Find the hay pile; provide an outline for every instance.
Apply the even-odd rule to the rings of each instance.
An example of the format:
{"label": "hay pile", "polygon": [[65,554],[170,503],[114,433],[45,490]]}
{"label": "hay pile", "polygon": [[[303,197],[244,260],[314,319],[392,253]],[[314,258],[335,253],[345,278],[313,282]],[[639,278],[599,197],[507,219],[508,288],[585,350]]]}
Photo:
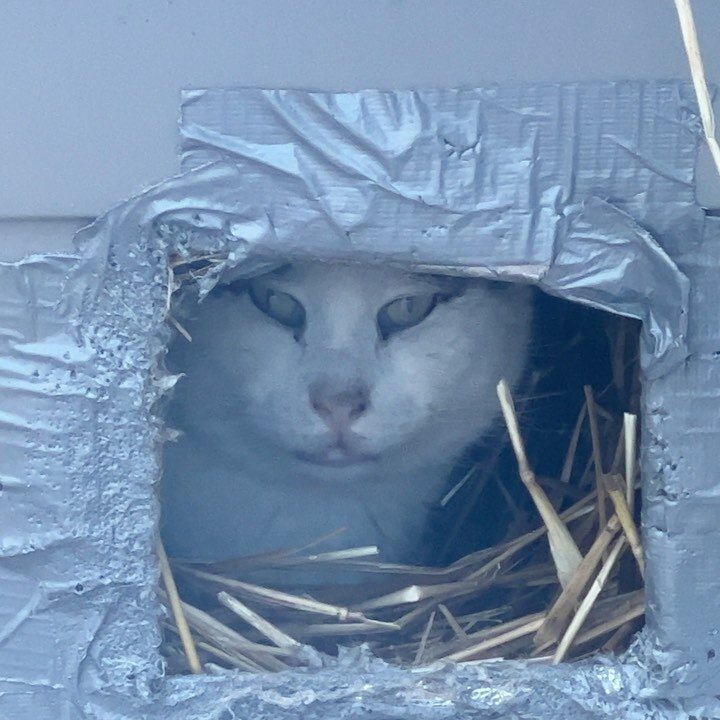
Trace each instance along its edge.
{"label": "hay pile", "polygon": [[[643,559],[635,518],[637,476],[636,415],[625,414],[621,421],[598,404],[590,387],[585,387],[585,403],[576,421],[560,480],[537,479],[528,459],[508,384],[500,382],[498,394],[520,477],[543,522],[533,530],[465,556],[443,568],[391,565],[377,561],[375,548],[350,548],[346,551],[311,554],[312,548],[215,564],[168,563],[160,547],[164,586],[160,594],[167,606],[164,651],[171,672],[201,672],[207,663],[254,672],[277,671],[306,664],[311,656],[302,650],[307,644],[331,653],[337,645],[367,643],[377,656],[405,665],[497,658],[531,658],[552,663],[597,652],[621,649],[640,624],[644,612]],[[279,571],[301,565],[362,572],[367,582],[291,591],[251,581],[259,571]],[[586,463],[576,461],[579,435],[589,429],[592,450]],[[578,488],[590,488],[581,498],[577,499]],[[176,578],[184,600],[177,595]]]}

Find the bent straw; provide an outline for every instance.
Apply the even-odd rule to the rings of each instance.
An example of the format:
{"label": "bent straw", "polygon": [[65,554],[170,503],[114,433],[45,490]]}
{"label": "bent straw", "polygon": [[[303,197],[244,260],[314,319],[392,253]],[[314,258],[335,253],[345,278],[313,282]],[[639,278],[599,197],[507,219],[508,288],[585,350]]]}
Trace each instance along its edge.
{"label": "bent straw", "polygon": [[547,528],[551,553],[557,569],[558,577],[564,588],[582,560],[582,555],[564,523],[537,482],[526,455],[510,389],[506,380],[502,379],[497,386],[497,392],[514,451],[517,459],[521,480],[528,490]]}

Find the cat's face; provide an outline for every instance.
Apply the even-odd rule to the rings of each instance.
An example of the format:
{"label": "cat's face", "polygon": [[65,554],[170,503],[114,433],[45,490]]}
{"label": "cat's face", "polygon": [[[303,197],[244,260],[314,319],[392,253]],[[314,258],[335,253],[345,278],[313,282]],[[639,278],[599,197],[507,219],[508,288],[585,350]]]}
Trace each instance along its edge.
{"label": "cat's face", "polygon": [[179,339],[172,353],[174,364],[187,375],[177,388],[175,420],[186,432],[198,432],[217,444],[218,452],[261,455],[300,477],[334,480],[371,479],[393,468],[421,468],[452,463],[463,449],[486,431],[499,409],[494,387],[502,376],[515,383],[525,363],[531,316],[528,288],[410,274],[387,267],[314,263],[298,263],[252,281],[217,288],[196,310],[188,325],[194,342]]}

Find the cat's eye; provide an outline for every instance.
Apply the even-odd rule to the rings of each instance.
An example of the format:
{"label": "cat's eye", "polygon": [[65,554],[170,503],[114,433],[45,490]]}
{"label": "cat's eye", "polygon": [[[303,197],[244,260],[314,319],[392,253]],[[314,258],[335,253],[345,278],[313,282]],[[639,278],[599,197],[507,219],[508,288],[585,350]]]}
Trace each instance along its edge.
{"label": "cat's eye", "polygon": [[293,330],[299,330],[304,327],[306,318],[305,308],[298,300],[288,293],[273,289],[263,284],[257,284],[250,282],[248,289],[249,295],[253,303],[260,311],[281,324]]}
{"label": "cat's eye", "polygon": [[440,301],[448,298],[440,293],[422,295],[404,296],[391,301],[381,308],[377,315],[377,325],[381,338],[386,339],[392,334],[418,324],[428,316]]}

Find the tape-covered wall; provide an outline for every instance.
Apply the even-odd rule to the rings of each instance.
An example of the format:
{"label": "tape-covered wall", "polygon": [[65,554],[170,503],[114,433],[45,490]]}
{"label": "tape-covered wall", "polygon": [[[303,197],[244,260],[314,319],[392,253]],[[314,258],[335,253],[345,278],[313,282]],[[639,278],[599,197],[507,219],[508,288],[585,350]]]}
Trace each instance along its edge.
{"label": "tape-covered wall", "polygon": [[[641,718],[717,714],[718,562],[708,549],[717,545],[717,485],[713,462],[718,432],[715,403],[720,326],[708,307],[717,307],[717,226],[694,202],[693,173],[699,135],[690,87],[680,83],[605,83],[584,85],[499,86],[463,91],[326,94],[267,91],[190,92],[184,105],[185,173],[117,206],[80,234],[75,256],[43,256],[0,266],[0,381],[3,395],[0,464],[0,716],[15,718],[252,718],[428,717]],[[165,321],[168,253],[191,255],[209,250],[227,258],[219,273],[252,273],[286,255],[384,260],[417,267],[438,266],[535,282],[559,295],[644,319],[644,519],[648,574],[648,627],[626,656],[557,667],[496,663],[405,671],[355,652],[298,673],[165,678],[158,648],[157,562],[153,554],[157,517],[158,450],[162,426],[154,405],[168,385],[159,361],[169,336]]]}
{"label": "tape-covered wall", "polygon": [[[201,11],[193,0],[148,3],[144,0],[74,0],[71,4],[34,0],[4,4],[0,32],[0,67],[5,68],[0,119],[0,219],[17,219],[22,226],[0,227],[0,257],[16,259],[28,250],[71,249],[72,231],[57,230],[54,238],[26,221],[94,217],[124,199],[177,172],[177,108],[180,91],[185,88],[237,86],[336,90],[472,87],[489,84],[690,78],[673,0],[605,0],[601,3],[555,0],[551,3],[522,0],[445,0],[439,4],[425,0],[322,1],[270,0],[205,0]],[[720,4],[713,0],[692,0],[708,80],[720,82]]]}

